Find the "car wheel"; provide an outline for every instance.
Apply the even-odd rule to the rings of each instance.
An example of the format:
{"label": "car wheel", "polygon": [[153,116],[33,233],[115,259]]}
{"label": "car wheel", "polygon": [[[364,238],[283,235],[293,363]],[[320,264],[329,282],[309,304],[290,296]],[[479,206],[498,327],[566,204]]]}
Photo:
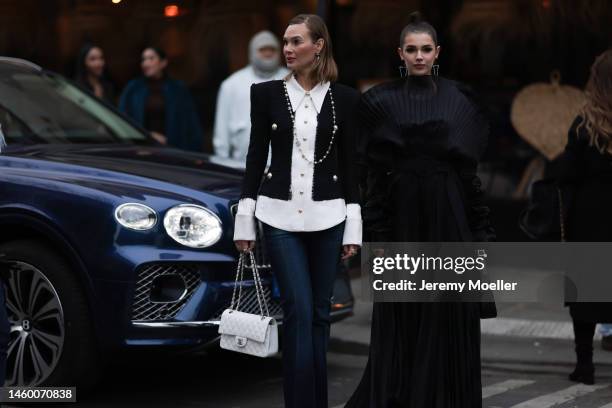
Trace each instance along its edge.
{"label": "car wheel", "polygon": [[47,247],[35,241],[26,240],[10,242],[0,245],[0,253],[5,254],[4,260],[10,261],[5,282],[7,310],[11,329],[8,353],[6,386],[77,386],[87,390],[92,386],[97,375],[97,355],[89,311],[84,293],[70,267],[61,257]]}

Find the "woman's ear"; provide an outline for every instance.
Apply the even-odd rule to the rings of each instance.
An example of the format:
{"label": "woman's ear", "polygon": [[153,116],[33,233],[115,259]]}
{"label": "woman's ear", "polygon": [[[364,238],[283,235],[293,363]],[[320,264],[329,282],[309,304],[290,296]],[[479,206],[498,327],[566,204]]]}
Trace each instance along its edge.
{"label": "woman's ear", "polygon": [[440,51],[441,50],[440,46],[437,46],[436,49],[436,53],[435,58],[437,59],[439,57]]}
{"label": "woman's ear", "polygon": [[397,50],[398,55],[399,57],[402,61],[403,63],[403,53],[402,48],[398,47]]}
{"label": "woman's ear", "polygon": [[323,38],[319,38],[314,44],[315,44],[316,50],[317,53],[321,53],[322,50],[325,44]]}

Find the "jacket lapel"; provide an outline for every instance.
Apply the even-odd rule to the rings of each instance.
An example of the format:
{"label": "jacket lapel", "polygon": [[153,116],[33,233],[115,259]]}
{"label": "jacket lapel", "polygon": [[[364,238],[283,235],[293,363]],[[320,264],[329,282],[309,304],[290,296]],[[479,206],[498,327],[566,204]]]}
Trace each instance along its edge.
{"label": "jacket lapel", "polygon": [[[332,116],[330,95],[329,90],[325,96],[321,109],[317,117],[317,124],[315,144],[315,159],[317,160],[321,159],[327,150],[332,134]],[[336,122],[339,120],[336,116]]]}

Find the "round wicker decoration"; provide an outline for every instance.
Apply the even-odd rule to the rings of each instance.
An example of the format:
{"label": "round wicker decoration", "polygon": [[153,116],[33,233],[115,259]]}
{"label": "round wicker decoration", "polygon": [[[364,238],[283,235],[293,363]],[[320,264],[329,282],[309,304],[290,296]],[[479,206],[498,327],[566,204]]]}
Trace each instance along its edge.
{"label": "round wicker decoration", "polygon": [[549,160],[553,160],[563,151],[566,144],[568,131],[573,121],[578,114],[585,101],[584,92],[574,87],[560,84],[560,75],[559,71],[552,71],[550,83],[537,83],[524,87],[514,98],[511,109],[511,121],[518,134]]}

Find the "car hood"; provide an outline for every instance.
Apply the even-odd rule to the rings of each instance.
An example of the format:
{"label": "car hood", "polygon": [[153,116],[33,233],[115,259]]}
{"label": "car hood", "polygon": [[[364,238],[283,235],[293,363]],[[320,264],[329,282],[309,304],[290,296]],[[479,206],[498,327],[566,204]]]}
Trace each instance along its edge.
{"label": "car hood", "polygon": [[[224,163],[223,159],[218,159],[213,156],[185,151],[178,149],[161,147],[125,145],[37,145],[24,148],[7,150],[4,154],[12,156],[32,158],[60,163],[66,163],[124,173],[159,180],[218,195],[228,198],[239,198],[240,188],[243,173],[241,169],[229,167]],[[236,163],[227,162],[231,165]]]}

